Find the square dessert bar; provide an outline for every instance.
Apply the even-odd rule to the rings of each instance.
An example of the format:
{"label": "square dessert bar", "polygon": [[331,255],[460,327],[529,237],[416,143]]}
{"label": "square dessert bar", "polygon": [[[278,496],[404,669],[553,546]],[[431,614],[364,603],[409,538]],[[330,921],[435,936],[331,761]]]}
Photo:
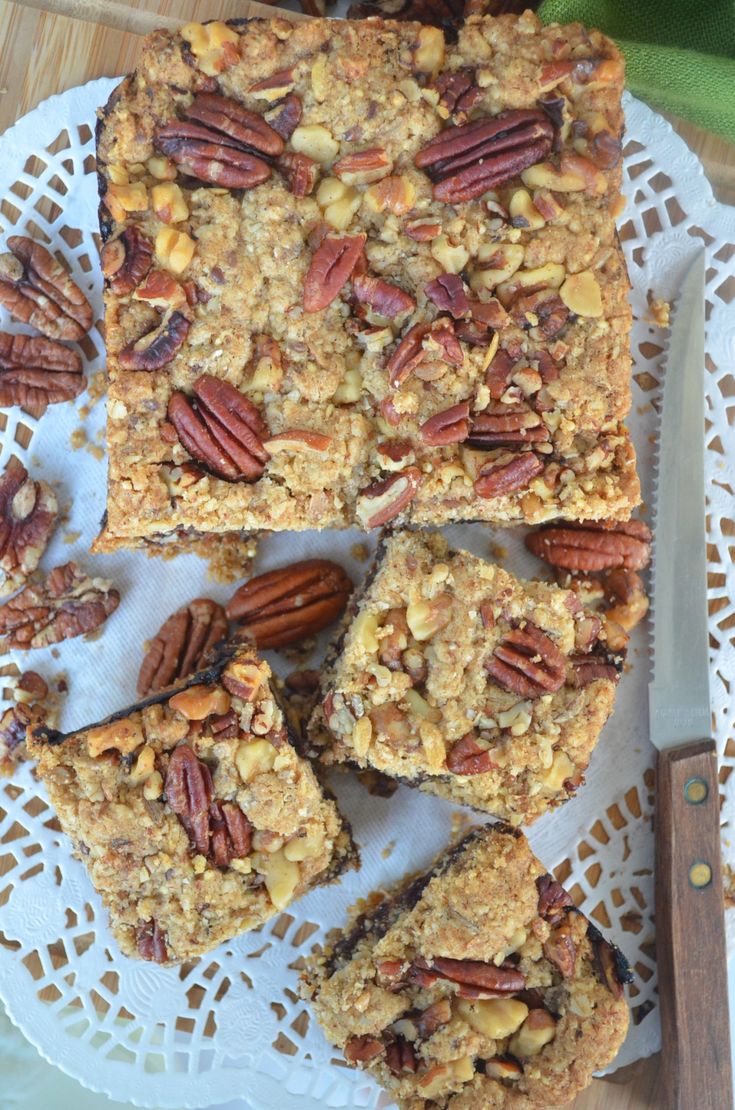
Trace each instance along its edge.
{"label": "square dessert bar", "polygon": [[267,920],[313,886],[337,875],[351,861],[351,839],[333,801],[324,795],[309,764],[296,754],[273,690],[270,668],[248,649],[241,649],[215,666],[98,724],[68,735],[37,728],[30,747],[59,819],[108,909],[113,933],[125,955],[166,963],[189,959]]}
{"label": "square dessert bar", "polygon": [[545,1110],[565,1104],[590,1082],[593,1072],[611,1063],[625,1036],[630,1019],[622,985],[631,978],[625,959],[573,905],[571,899],[535,857],[522,834],[505,825],[479,827],[437,861],[432,869],[388,895],[378,895],[330,946],[313,958],[305,974],[304,990],[329,1041],[341,1049],[350,1065],[367,1068],[401,1108]]}
{"label": "square dessert bar", "polygon": [[234,530],[275,530],[459,521],[536,522],[548,519],[627,519],[640,496],[634,454],[624,421],[630,406],[628,279],[613,220],[620,211],[623,62],[611,41],[578,25],[545,27],[529,12],[521,16],[470,17],[452,44],[438,28],[379,20],[257,20],[185,25],[179,34],[158,31],[144,43],[137,70],[117,87],[100,116],[98,142],[107,352],[109,479],[107,519],[96,549]]}
{"label": "square dessert bar", "polygon": [[373,769],[411,785],[516,823],[528,823],[566,799],[581,783],[599,733],[612,710],[623,657],[607,651],[601,618],[584,610],[575,593],[544,583],[518,580],[501,568],[462,551],[451,551],[442,536],[405,531],[385,538],[361,595],[353,599],[344,628],[332,650],[322,677],[321,701],[310,720],[311,742],[325,764],[343,763]]}

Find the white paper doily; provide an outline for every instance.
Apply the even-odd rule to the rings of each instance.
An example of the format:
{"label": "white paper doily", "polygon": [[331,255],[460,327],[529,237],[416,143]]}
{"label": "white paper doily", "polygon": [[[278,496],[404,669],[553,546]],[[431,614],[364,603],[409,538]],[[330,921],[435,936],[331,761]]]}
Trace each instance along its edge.
{"label": "white paper doily", "polygon": [[[368,1077],[332,1064],[333,1053],[296,994],[299,960],[357,897],[427,863],[447,842],[454,806],[402,788],[389,800],[369,797],[350,776],[336,778],[337,793],[363,850],[363,869],[327,891],[315,891],[278,920],[181,969],[161,969],[121,958],[82,864],[76,861],[27,765],[0,792],[0,991],[9,1015],[45,1057],[92,1089],[144,1106],[201,1107],[226,1102],[259,1110],[386,1106],[387,1100]],[[735,294],[735,211],[717,205],[697,160],[666,122],[642,104],[626,96],[628,132],[624,180],[629,203],[621,231],[633,285],[634,408],[631,418],[645,496],[650,499],[652,442],[665,333],[648,321],[647,293],[669,300],[702,239],[709,247],[707,331],[710,489],[712,693],[722,767],[726,861],[735,863],[730,836],[735,810],[733,722],[735,572],[730,555],[735,481],[735,438],[731,431],[735,326],[727,305]],[[40,422],[9,410],[0,450],[0,466],[17,453],[35,474],[54,483],[67,516],[43,562],[47,568],[73,557],[114,579],[123,601],[99,637],[13,659],[50,677],[65,673],[69,687],[63,726],[82,726],[133,700],[142,643],[174,608],[198,594],[225,599],[232,589],[207,582],[205,565],[190,555],[167,563],[128,553],[94,559],[86,553],[104,509],[103,402],[80,414],[86,395],[74,405],[53,406]],[[592,759],[587,784],[575,799],[531,829],[532,847],[574,893],[584,909],[626,953],[638,976],[631,992],[634,1021],[617,1066],[647,1055],[659,1048],[653,951],[652,757],[647,738],[648,641],[645,628],[636,634],[615,710]],[[0,137],[0,247],[6,235],[22,230],[63,251],[100,313],[101,284],[94,240],[97,201],[92,132],[97,108],[116,83],[105,78],[48,100]],[[261,545],[258,570],[311,554],[335,556],[358,578],[363,571],[350,552],[356,532],[273,536]],[[488,557],[492,536],[482,525],[448,529],[449,539]],[[539,570],[513,533],[502,533],[508,565],[521,575]],[[87,374],[100,370],[102,345],[98,333],[87,344]],[[16,437],[20,424],[34,431],[30,446],[21,450]],[[70,438],[82,425],[88,445],[72,451]],[[22,331],[3,317],[0,326]]]}

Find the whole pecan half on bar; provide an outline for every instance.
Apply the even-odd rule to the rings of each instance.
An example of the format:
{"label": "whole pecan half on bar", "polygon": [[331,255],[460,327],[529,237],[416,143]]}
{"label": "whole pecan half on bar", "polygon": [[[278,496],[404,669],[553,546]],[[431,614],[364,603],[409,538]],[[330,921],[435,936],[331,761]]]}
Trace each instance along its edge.
{"label": "whole pecan half on bar", "polygon": [[547,693],[553,693],[564,685],[566,674],[566,659],[549,636],[531,622],[525,622],[524,626],[509,629],[495,648],[494,653],[484,665],[490,676],[502,688],[523,698],[535,699]]}
{"label": "whole pecan half on bar", "polygon": [[297,197],[304,197],[311,194],[315,186],[319,172],[319,164],[313,159],[304,154],[286,150],[277,161],[277,167],[283,175],[292,194]]}
{"label": "whole pecan half on bar", "polygon": [[134,224],[123,229],[120,235],[107,241],[102,248],[101,255],[102,271],[112,292],[118,296],[125,296],[135,290],[151,268],[154,248],[150,240]]}
{"label": "whole pecan half on bar", "polygon": [[238,589],[226,607],[228,618],[239,623],[238,640],[252,639],[259,648],[281,647],[297,642],[317,633],[331,623],[343,612],[354,585],[341,566],[325,559],[309,559],[254,577]]}
{"label": "whole pecan half on bar", "polygon": [[178,310],[164,316],[160,323],[137,340],[131,342],[120,351],[118,358],[121,369],[139,371],[152,371],[161,369],[172,361],[183,344],[191,326],[191,321]]}
{"label": "whole pecan half on bar", "polygon": [[358,304],[367,306],[379,315],[391,319],[413,312],[416,307],[416,300],[402,289],[370,274],[353,274],[352,283],[353,295]]}
{"label": "whole pecan half on bar", "polygon": [[423,443],[434,446],[441,446],[466,441],[470,428],[469,417],[469,402],[462,402],[431,417],[420,426],[419,433]]}
{"label": "whole pecan half on bar", "polygon": [[353,236],[335,237],[328,235],[323,239],[313,254],[305,279],[303,301],[304,311],[310,313],[325,309],[334,301],[352,274],[362,254],[366,238],[365,233]]}
{"label": "whole pecan half on bar", "polygon": [[500,447],[522,446],[527,443],[547,442],[550,437],[549,431],[539,415],[524,404],[514,405],[495,403],[473,417],[469,432],[468,445],[476,449],[491,450]]}
{"label": "whole pecan half on bar", "polygon": [[356,504],[356,514],[359,522],[366,530],[381,527],[398,516],[411,502],[418,492],[422,479],[421,471],[417,467],[409,466],[383,480],[377,481],[359,492]]}
{"label": "whole pecan half on bar", "polygon": [[166,963],[169,959],[165,936],[153,918],[138,927],[136,934],[136,941],[139,954],[142,959],[158,963]]}
{"label": "whole pecan half on bar", "polygon": [[94,631],[111,615],[119,605],[120,595],[107,580],[87,577],[75,563],[71,562],[51,570],[44,583],[29,584],[0,608],[0,637],[7,648],[30,649],[39,648]]}
{"label": "whole pecan half on bar", "polygon": [[203,93],[196,96],[191,105],[184,109],[185,121],[172,120],[157,132],[154,140],[156,147],[178,164],[183,172],[206,183],[233,188],[250,189],[264,182],[271,176],[271,165],[262,157],[275,158],[282,154],[284,147],[283,137],[259,115],[245,108],[235,100],[214,93]]}
{"label": "whole pecan half on bar", "polygon": [[485,498],[501,496],[527,488],[532,479],[543,473],[544,464],[537,454],[527,452],[504,459],[496,459],[484,465],[474,483],[474,489],[478,496]]}
{"label": "whole pecan half on bar", "polygon": [[193,847],[201,854],[207,856],[210,849],[210,806],[213,788],[211,771],[188,744],[181,743],[171,753],[164,781],[165,798],[169,807],[178,817],[186,832]]}
{"label": "whole pecan half on bar", "polygon": [[38,336],[13,335],[0,332],[0,407],[17,406],[35,418],[42,416],[48,405],[73,400],[83,392],[86,386],[81,357],[75,350],[55,341]]}
{"label": "whole pecan half on bar", "polygon": [[475,960],[462,960],[444,957],[436,957],[431,961],[415,960],[413,966],[427,971],[436,978],[446,979],[460,985],[459,994],[471,997],[492,997],[503,996],[525,989],[525,977],[517,968],[500,966]]}
{"label": "whole pecan half on bar", "polygon": [[489,750],[481,746],[474,731],[470,731],[454,744],[447,754],[446,762],[448,768],[452,773],[460,775],[472,775],[485,773],[498,766],[493,761]]}
{"label": "whole pecan half on bar", "polygon": [[471,200],[507,181],[536,162],[543,160],[551,150],[554,134],[553,126],[545,114],[537,110],[518,109],[508,111],[496,117],[487,117],[456,127],[446,128],[418,152],[413,161],[417,168],[426,170],[434,180],[433,197],[452,205]]}
{"label": "whole pecan half on bar", "polygon": [[245,858],[251,851],[253,826],[236,803],[213,801],[210,807],[210,857],[215,866],[222,868],[228,867],[231,861],[236,858]]}
{"label": "whole pecan half on bar", "polygon": [[58,506],[55,494],[47,483],[31,479],[26,469],[17,459],[11,458],[0,480],[0,597],[6,596],[21,586],[37,566],[55,528],[58,515]]}
{"label": "whole pecan half on bar", "polygon": [[192,398],[179,391],[173,392],[168,407],[168,416],[182,444],[191,455],[212,473],[227,481],[256,481],[262,474],[270,456],[263,444],[269,432],[257,408],[239,391],[227,382],[204,373],[194,382]]}
{"label": "whole pecan half on bar", "polygon": [[228,625],[224,608],[208,598],[197,598],[170,615],[151,642],[143,660],[138,677],[137,690],[139,696],[144,697],[178,681],[199,670],[215,645],[227,637]]}
{"label": "whole pecan half on bar", "polygon": [[586,521],[576,525],[548,525],[526,536],[525,541],[527,547],[531,552],[551,565],[566,570],[591,572],[619,568],[636,571],[645,567],[650,560],[651,548],[651,531],[643,521],[613,522],[600,522]]}
{"label": "whole pecan half on bar", "polygon": [[88,333],[93,321],[93,311],[87,299],[61,263],[42,245],[25,236],[8,237],[7,243],[12,253],[0,255],[0,302],[16,320],[31,325],[51,340],[80,340]]}

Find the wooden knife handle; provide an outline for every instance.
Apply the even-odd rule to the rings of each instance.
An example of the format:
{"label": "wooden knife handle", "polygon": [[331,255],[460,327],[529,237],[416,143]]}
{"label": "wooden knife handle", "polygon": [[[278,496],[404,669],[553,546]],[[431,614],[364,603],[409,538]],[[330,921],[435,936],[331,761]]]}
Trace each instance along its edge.
{"label": "wooden knife handle", "polygon": [[733,1104],[723,892],[721,872],[720,809],[715,742],[705,740],[658,752],[657,770],[656,845],[656,945],[659,981],[659,1004],[663,1043],[661,1110],[731,1110]]}

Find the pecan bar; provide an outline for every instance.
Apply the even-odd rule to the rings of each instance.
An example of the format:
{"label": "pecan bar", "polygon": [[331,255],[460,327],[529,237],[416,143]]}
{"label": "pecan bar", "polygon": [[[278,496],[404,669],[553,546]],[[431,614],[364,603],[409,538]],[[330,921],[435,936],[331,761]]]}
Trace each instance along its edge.
{"label": "pecan bar", "polygon": [[480,1107],[533,1110],[564,1105],[589,1083],[594,1071],[611,1063],[625,1036],[630,1019],[622,985],[631,978],[625,959],[573,905],[570,897],[534,856],[524,835],[506,825],[479,827],[437,861],[428,873],[412,878],[391,895],[375,895],[368,911],[354,919],[330,947],[313,958],[304,976],[304,990],[329,1041],[341,1049],[349,1065],[368,1069],[400,1107],[412,1110],[430,1106],[450,1110],[476,1110]]}
{"label": "pecan bar", "polygon": [[333,801],[324,795],[309,764],[297,755],[273,691],[271,669],[249,650],[242,649],[180,686],[152,696],[97,725],[66,735],[46,729],[36,729],[30,746],[61,822],[109,911],[112,930],[124,954],[161,963],[184,961],[263,923],[313,886],[337,875],[352,857],[351,839]]}
{"label": "pecan bar", "polygon": [[575,592],[539,582],[520,581],[501,569],[463,551],[453,552],[439,535],[404,532],[386,538],[362,596],[352,603],[348,620],[322,676],[321,700],[310,721],[311,741],[325,764],[345,763],[363,769],[368,768],[515,823],[530,823],[549,808],[561,803],[580,786],[594,745],[612,708],[623,656],[607,649],[605,625],[599,616],[584,610]]}
{"label": "pecan bar", "polygon": [[624,423],[630,404],[628,280],[613,221],[620,210],[623,63],[613,43],[580,25],[545,27],[529,12],[519,17],[471,16],[451,43],[441,29],[409,22],[312,20],[296,24],[280,19],[187,24],[178,34],[157,31],[143,46],[137,71],[116,89],[101,116],[98,138],[108,372],[109,515],[98,551],[183,529],[216,534],[235,528],[277,530],[470,520],[627,519],[640,497],[633,449]]}

